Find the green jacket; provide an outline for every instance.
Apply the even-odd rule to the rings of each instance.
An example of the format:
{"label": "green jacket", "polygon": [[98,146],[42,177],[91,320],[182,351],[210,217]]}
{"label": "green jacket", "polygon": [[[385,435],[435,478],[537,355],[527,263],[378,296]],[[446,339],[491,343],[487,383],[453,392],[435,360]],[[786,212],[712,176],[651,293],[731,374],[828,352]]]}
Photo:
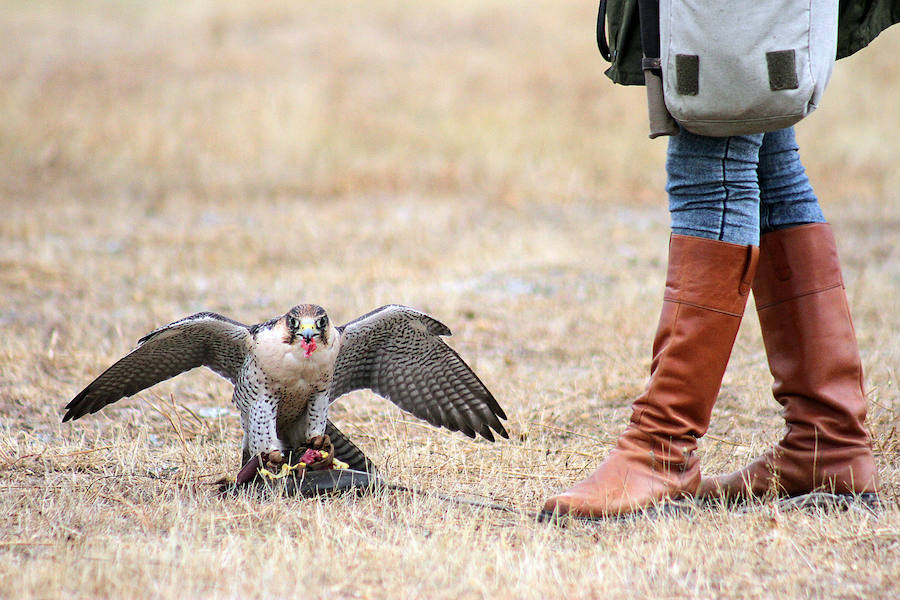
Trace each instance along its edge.
{"label": "green jacket", "polygon": [[[637,0],[606,0],[606,33],[609,44],[611,65],[604,73],[616,83],[627,85],[644,85],[644,78],[641,68],[642,55],[638,17]],[[837,54],[838,59],[851,55],[867,45],[886,28],[900,21],[900,0],[840,0]]]}

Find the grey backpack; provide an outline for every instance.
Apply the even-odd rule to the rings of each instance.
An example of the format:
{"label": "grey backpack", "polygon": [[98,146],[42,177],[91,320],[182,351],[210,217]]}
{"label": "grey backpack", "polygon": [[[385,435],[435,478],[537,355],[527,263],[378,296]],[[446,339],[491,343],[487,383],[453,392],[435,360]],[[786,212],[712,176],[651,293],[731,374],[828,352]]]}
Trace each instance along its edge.
{"label": "grey backpack", "polygon": [[816,109],[830,76],[835,59],[837,40],[838,0],[659,0],[660,67],[665,105],[672,117],[688,131],[707,136],[725,136],[772,131],[792,125]]}

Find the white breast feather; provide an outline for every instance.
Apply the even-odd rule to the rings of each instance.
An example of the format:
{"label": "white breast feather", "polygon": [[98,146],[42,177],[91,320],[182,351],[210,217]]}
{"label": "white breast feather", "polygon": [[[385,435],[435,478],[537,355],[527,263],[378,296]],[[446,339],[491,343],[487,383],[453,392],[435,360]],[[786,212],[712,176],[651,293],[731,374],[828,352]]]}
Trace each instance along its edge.
{"label": "white breast feather", "polygon": [[339,337],[336,331],[331,332],[331,345],[327,347],[320,344],[315,352],[308,357],[299,343],[285,344],[286,332],[280,324],[270,329],[260,331],[256,337],[255,355],[259,366],[271,381],[286,389],[299,392],[322,384],[324,379],[330,379],[339,347]]}

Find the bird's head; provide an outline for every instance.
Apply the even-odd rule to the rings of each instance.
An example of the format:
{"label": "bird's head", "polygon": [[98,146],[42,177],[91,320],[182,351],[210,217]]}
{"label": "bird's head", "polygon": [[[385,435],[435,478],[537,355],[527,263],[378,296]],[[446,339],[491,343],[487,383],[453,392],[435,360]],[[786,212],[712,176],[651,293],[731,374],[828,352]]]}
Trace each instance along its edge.
{"label": "bird's head", "polygon": [[305,352],[307,358],[320,347],[329,347],[333,338],[332,331],[333,327],[325,310],[320,306],[308,304],[294,306],[285,316],[285,325],[288,331],[288,344],[299,344]]}

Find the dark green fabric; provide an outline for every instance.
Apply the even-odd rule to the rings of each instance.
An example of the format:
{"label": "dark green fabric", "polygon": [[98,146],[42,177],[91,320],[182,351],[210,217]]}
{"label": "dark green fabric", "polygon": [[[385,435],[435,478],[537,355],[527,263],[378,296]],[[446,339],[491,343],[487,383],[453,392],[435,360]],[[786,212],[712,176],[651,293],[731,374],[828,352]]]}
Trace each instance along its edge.
{"label": "dark green fabric", "polygon": [[641,67],[642,51],[641,47],[637,0],[607,0],[607,32],[611,56],[611,66],[605,71],[606,75],[616,83],[624,85],[644,85],[644,77]]}
{"label": "dark green fabric", "polygon": [[[615,83],[626,85],[644,85],[644,79],[641,69],[642,54],[640,40],[637,0],[607,0],[607,28],[612,61],[605,73]],[[886,28],[900,21],[900,0],[840,0],[837,59],[849,56],[866,46]]]}
{"label": "dark green fabric", "polygon": [[885,29],[894,24],[900,22],[900,0],[840,0],[837,57],[839,59],[849,56],[866,46]]}

